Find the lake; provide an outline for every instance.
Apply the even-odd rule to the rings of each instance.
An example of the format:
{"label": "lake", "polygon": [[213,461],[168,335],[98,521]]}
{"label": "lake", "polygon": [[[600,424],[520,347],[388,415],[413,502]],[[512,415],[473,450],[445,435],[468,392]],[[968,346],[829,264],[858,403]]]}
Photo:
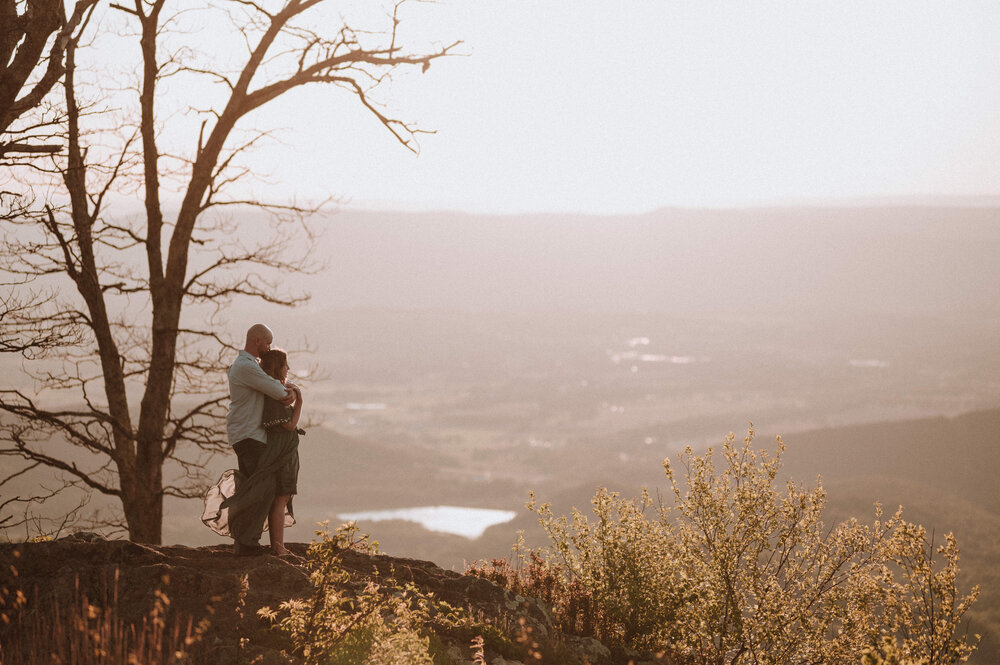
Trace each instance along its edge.
{"label": "lake", "polygon": [[458,535],[474,540],[480,537],[489,527],[511,521],[518,514],[513,511],[447,506],[426,506],[386,510],[345,513],[337,515],[340,519],[348,521],[371,521],[402,520],[416,522],[428,530]]}

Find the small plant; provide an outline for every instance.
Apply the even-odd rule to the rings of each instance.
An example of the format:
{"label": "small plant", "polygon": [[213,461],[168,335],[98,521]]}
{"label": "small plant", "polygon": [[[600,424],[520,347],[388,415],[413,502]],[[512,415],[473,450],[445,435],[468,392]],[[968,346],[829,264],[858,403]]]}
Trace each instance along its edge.
{"label": "small plant", "polygon": [[[532,641],[523,647],[510,639],[504,626],[438,599],[410,584],[400,584],[390,576],[379,579],[353,580],[342,564],[342,553],[347,550],[377,555],[377,544],[361,533],[353,522],[348,522],[331,534],[325,522],[308,550],[305,565],[309,573],[312,591],[307,598],[284,601],[276,610],[266,606],[257,611],[291,642],[291,651],[308,665],[440,665],[451,662],[441,637],[472,644],[471,657],[475,662],[486,662],[487,650],[509,657],[539,646]],[[530,637],[530,630],[520,632]]]}
{"label": "small plant", "polygon": [[471,640],[471,644],[472,656],[474,665],[486,665],[484,638],[481,636],[477,636]]}
{"label": "small plant", "polygon": [[266,606],[258,611],[259,615],[272,622],[292,642],[294,654],[304,659],[305,664],[434,665],[425,628],[427,616],[426,598],[412,585],[397,585],[391,580],[383,584],[368,580],[358,592],[350,592],[350,576],[341,564],[340,552],[348,548],[374,554],[378,546],[360,534],[354,522],[341,526],[332,536],[326,528],[315,532],[318,538],[309,547],[306,562],[313,593],[307,598],[284,601],[276,611]]}
{"label": "small plant", "polygon": [[245,651],[250,641],[249,637],[245,635],[246,625],[245,627],[246,619],[245,613],[246,605],[246,601],[249,591],[249,575],[245,574],[241,577],[240,584],[240,591],[237,598],[236,613],[238,620],[236,630],[238,635],[237,648],[237,658],[238,662],[243,662]]}

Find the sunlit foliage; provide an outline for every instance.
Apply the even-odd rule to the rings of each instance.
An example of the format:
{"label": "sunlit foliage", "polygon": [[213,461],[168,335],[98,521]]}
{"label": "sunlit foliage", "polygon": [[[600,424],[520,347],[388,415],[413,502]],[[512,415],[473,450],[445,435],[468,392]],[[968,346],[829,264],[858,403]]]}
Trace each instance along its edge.
{"label": "sunlit foliage", "polygon": [[665,459],[663,466],[669,486],[667,501],[644,490],[639,498],[626,498],[600,487],[593,498],[591,516],[574,509],[571,516],[556,516],[549,505],[532,499],[527,506],[536,512],[552,544],[534,552],[520,547],[515,568],[500,560],[470,571],[550,603],[563,629],[594,636],[608,643],[670,655],[680,663],[857,663],[886,637],[897,637],[899,658],[936,664],[963,662],[979,640],[960,633],[962,618],[978,596],[978,588],[963,596],[957,586],[959,549],[950,533],[936,549],[923,528],[903,520],[901,510],[887,517],[877,505],[872,523],[850,520],[829,527],[821,519],[827,496],[821,485],[810,490],[790,480],[782,486],[778,478],[784,446],[779,437],[776,453],[753,449],[753,426],[741,446],[731,434],[721,446],[721,461],[713,449],[700,456],[687,449],[680,457],[681,474]]}
{"label": "sunlit foliage", "polygon": [[381,584],[369,580],[357,593],[351,592],[350,575],[342,566],[340,551],[349,548],[373,554],[376,545],[359,533],[354,523],[348,523],[332,534],[327,530],[316,531],[317,539],[310,546],[305,563],[312,587],[312,593],[307,598],[284,601],[276,611],[266,607],[259,609],[259,615],[273,622],[292,643],[294,653],[304,659],[304,663],[387,665],[433,665],[428,638],[422,631],[425,621],[425,599],[412,585],[398,586],[389,580]]}

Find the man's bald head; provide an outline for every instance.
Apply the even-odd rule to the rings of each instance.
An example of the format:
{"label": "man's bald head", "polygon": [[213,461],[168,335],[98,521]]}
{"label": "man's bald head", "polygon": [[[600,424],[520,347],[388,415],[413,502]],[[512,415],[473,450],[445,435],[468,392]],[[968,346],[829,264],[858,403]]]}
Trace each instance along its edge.
{"label": "man's bald head", "polygon": [[250,327],[247,332],[246,339],[245,350],[257,358],[269,349],[273,339],[273,333],[266,325],[257,323]]}

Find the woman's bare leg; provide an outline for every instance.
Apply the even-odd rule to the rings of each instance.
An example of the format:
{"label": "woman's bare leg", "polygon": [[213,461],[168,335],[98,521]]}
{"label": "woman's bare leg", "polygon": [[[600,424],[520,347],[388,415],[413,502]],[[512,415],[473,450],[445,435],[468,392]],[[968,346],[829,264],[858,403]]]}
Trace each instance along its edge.
{"label": "woman's bare leg", "polygon": [[268,526],[271,548],[274,553],[278,555],[288,554],[289,552],[285,547],[283,538],[284,528],[284,520],[285,508],[290,497],[289,495],[276,496],[270,509],[268,519]]}

